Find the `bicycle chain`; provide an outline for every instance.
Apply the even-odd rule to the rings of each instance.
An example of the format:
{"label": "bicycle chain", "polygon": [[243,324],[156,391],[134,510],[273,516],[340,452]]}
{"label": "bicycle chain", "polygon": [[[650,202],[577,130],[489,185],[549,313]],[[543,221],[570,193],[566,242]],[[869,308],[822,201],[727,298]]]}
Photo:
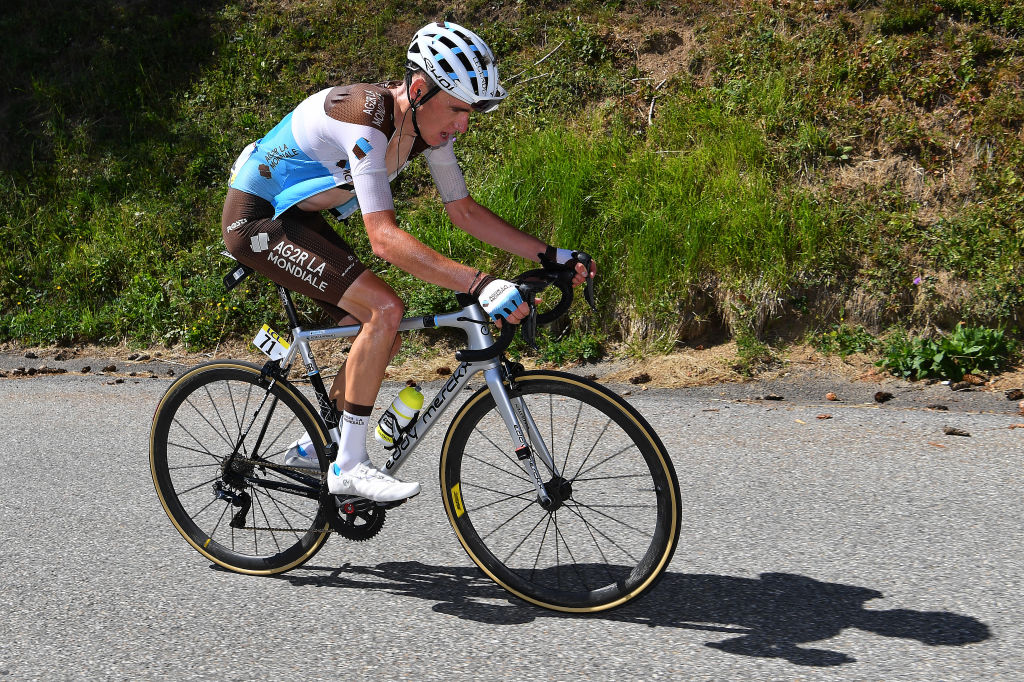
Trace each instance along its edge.
{"label": "bicycle chain", "polygon": [[[314,470],[309,467],[301,467],[279,464],[260,459],[259,460],[250,458],[240,455],[236,455],[234,461],[270,469],[277,471],[286,470],[306,474],[312,477]],[[316,472],[320,474],[319,478],[322,484],[326,479],[326,472]]]}
{"label": "bicycle chain", "polygon": [[[313,470],[308,467],[300,467],[284,465],[266,461],[253,459],[237,454],[234,461],[279,471],[285,470],[312,475]],[[368,540],[379,532],[380,525],[367,534],[361,532],[343,531],[329,527],[318,529],[310,529],[304,532],[320,533],[325,532],[338,534],[351,540],[358,541]],[[260,527],[247,526],[236,529],[246,531],[250,530],[289,533],[299,532],[299,529],[291,528]],[[324,483],[326,479],[326,472],[320,472],[320,482]],[[380,513],[385,512],[381,508]]]}

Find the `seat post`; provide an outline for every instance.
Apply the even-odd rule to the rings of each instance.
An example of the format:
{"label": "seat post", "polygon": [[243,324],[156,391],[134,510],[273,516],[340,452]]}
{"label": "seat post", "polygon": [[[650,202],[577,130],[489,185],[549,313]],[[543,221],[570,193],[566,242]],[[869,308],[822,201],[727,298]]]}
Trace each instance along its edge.
{"label": "seat post", "polygon": [[293,329],[297,328],[299,324],[296,311],[289,291],[281,285],[277,285],[277,288],[281,302],[286,314],[290,328]]}

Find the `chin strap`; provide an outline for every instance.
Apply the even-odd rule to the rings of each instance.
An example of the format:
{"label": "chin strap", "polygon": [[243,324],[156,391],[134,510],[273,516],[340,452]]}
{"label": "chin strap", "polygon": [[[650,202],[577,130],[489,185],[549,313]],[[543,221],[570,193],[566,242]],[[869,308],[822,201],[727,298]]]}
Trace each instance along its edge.
{"label": "chin strap", "polygon": [[407,64],[405,78],[406,90],[412,111],[412,118],[413,126],[417,136],[421,138],[423,137],[418,126],[416,114],[419,107],[424,104],[440,91],[440,87],[435,84],[425,95],[415,97],[415,99],[409,96],[411,92],[411,83],[412,73],[420,68],[418,67],[414,68]]}

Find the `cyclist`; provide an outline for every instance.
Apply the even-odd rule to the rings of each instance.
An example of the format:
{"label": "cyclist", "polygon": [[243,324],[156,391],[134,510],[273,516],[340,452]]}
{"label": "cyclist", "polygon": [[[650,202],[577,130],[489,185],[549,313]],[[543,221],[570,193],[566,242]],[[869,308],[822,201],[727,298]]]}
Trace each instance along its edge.
{"label": "cyclist", "polygon": [[[315,299],[337,323],[363,325],[329,392],[342,416],[340,450],[327,475],[331,494],[355,495],[378,501],[398,501],[419,493],[419,483],[400,481],[374,468],[365,450],[367,424],[388,363],[399,350],[398,327],[405,309],[395,292],[358,260],[351,249],[319,213],[330,208],[340,220],[360,209],[374,254],[426,282],[475,295],[496,324],[520,322],[530,311],[512,283],[446,258],[398,227],[389,183],[413,158],[422,152],[451,222],[470,235],[513,254],[535,261],[573,262],[573,250],[553,247],[511,226],[470,197],[452,147],[457,136],[467,130],[471,112],[492,112],[505,97],[492,51],[478,35],[454,23],[431,23],[416,32],[408,49],[405,81],[326,88],[303,101],[263,138],[247,146],[233,166],[222,216],[224,243],[235,258],[279,284]],[[588,273],[577,261],[574,285],[583,283]]]}

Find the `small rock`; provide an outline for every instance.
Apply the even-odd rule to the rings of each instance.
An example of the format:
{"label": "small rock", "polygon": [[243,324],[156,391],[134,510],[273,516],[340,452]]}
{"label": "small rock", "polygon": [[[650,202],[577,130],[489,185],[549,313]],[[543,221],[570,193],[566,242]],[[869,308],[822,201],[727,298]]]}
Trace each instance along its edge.
{"label": "small rock", "polygon": [[114,380],[114,384],[122,384],[124,383],[124,379],[122,378],[117,378]]}
{"label": "small rock", "polygon": [[586,375],[584,378],[590,381],[597,381],[597,375],[593,373]]}
{"label": "small rock", "polygon": [[817,419],[822,420],[832,419],[832,415],[830,414],[819,414],[818,416],[817,414]]}
{"label": "small rock", "polygon": [[931,377],[924,379],[924,385],[930,386],[935,384],[939,382],[940,381],[936,378]]}
{"label": "small rock", "polygon": [[632,395],[632,391],[628,390],[624,391],[619,395],[626,397]]}
{"label": "small rock", "polygon": [[92,369],[90,365],[86,365],[81,368],[81,373],[89,373]]}
{"label": "small rock", "polygon": [[38,359],[38,355],[31,351],[29,351],[25,353],[24,357],[28,359]]}
{"label": "small rock", "polygon": [[825,395],[826,400],[831,401],[839,401],[838,397],[835,393],[831,392],[830,392]]}
{"label": "small rock", "polygon": [[65,361],[70,358],[69,357],[64,351],[59,351],[56,356],[55,354],[54,360],[57,361]]}
{"label": "small rock", "polygon": [[137,376],[137,372],[133,372],[135,371],[129,373],[130,378],[131,377],[133,377]]}
{"label": "small rock", "polygon": [[103,368],[102,372],[115,372],[117,368],[115,364],[110,364]]}
{"label": "small rock", "polygon": [[768,394],[763,396],[763,400],[770,401],[781,401],[785,398],[776,394]]}
{"label": "small rock", "polygon": [[23,367],[19,367],[12,371],[12,376],[22,376],[26,375],[26,369]]}
{"label": "small rock", "polygon": [[958,382],[954,382],[950,384],[950,389],[954,391],[966,391],[971,390],[972,386],[969,382],[965,381]]}
{"label": "small rock", "polygon": [[973,386],[980,386],[985,384],[986,380],[979,376],[972,374],[964,374],[963,381]]}
{"label": "small rock", "polygon": [[880,403],[884,403],[890,400],[894,397],[891,393],[883,391],[879,391],[874,394],[874,398],[875,402]]}
{"label": "small rock", "polygon": [[926,406],[927,409],[942,411],[948,411],[948,406],[940,404],[931,404]]}
{"label": "small rock", "polygon": [[642,373],[637,375],[630,378],[629,381],[631,384],[636,385],[647,383],[651,381],[650,375],[646,373]]}
{"label": "small rock", "polygon": [[155,355],[157,358],[162,357],[162,352],[156,352]]}
{"label": "small rock", "polygon": [[37,373],[37,369],[35,368],[28,368],[27,373],[29,376],[33,376]]}
{"label": "small rock", "polygon": [[436,374],[440,376],[446,376],[451,375],[452,371],[449,367],[445,366],[441,366],[435,370]]}
{"label": "small rock", "polygon": [[141,362],[142,361],[147,361],[151,359],[151,356],[147,354],[143,353],[138,356],[137,360]]}
{"label": "small rock", "polygon": [[127,358],[127,360],[132,361],[136,360],[138,358],[138,354],[136,353],[131,353]]}
{"label": "small rock", "polygon": [[970,437],[970,433],[950,426],[945,426],[943,429],[944,434],[949,435],[957,436]]}
{"label": "small rock", "polygon": [[1011,401],[1024,399],[1024,392],[1019,388],[1014,388],[1005,392],[1006,399]]}
{"label": "small rock", "polygon": [[7,373],[1,370],[0,371],[0,378],[5,378],[7,377]]}
{"label": "small rock", "polygon": [[173,369],[168,369],[166,375],[167,373],[167,376],[171,377],[175,376],[175,373]]}

